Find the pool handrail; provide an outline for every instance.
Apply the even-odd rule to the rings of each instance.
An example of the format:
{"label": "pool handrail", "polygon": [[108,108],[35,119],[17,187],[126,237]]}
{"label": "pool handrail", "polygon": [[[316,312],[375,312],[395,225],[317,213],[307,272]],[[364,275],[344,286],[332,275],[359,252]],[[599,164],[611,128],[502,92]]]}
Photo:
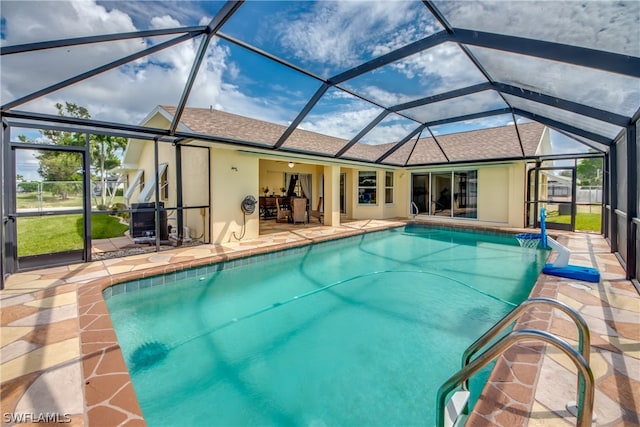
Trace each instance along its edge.
{"label": "pool handrail", "polygon": [[[416,216],[420,213],[419,208],[416,203],[412,201],[409,207],[410,209],[410,216],[411,216],[415,219]],[[413,213],[413,209],[415,208],[415,213]]]}
{"label": "pool handrail", "polygon": [[548,332],[530,329],[518,329],[507,334],[491,345],[475,359],[460,370],[446,381],[439,389],[437,394],[436,427],[444,427],[445,423],[444,409],[447,396],[458,386],[471,376],[490,363],[514,344],[524,340],[538,340],[552,345],[560,350],[572,360],[578,370],[579,385],[581,379],[585,387],[578,386],[577,427],[591,427],[592,420],[594,397],[594,377],[588,363],[583,356],[565,341]]}
{"label": "pool handrail", "polygon": [[[462,363],[462,367],[469,364],[472,356],[489,343],[496,336],[515,321],[529,308],[536,305],[549,305],[563,312],[571,318],[577,326],[578,332],[578,350],[587,362],[590,363],[590,345],[584,342],[590,343],[590,331],[586,322],[583,317],[569,306],[561,302],[550,298],[542,297],[534,297],[526,300],[516,307],[468,347],[463,354]],[[463,385],[464,390],[468,390],[468,378]]]}
{"label": "pool handrail", "polygon": [[[590,332],[587,324],[583,317],[569,306],[559,301],[550,298],[540,297],[537,297],[526,300],[512,310],[467,348],[463,354],[462,361],[462,369],[464,370],[471,362],[471,358],[480,350],[489,344],[490,341],[514,322],[529,308],[536,305],[547,305],[560,310],[570,317],[576,325],[578,330],[578,351],[582,357],[586,362],[588,368],[590,361]],[[585,379],[583,375],[578,375],[578,396],[576,408],[579,413],[584,404]],[[462,390],[469,391],[469,376],[462,381]]]}

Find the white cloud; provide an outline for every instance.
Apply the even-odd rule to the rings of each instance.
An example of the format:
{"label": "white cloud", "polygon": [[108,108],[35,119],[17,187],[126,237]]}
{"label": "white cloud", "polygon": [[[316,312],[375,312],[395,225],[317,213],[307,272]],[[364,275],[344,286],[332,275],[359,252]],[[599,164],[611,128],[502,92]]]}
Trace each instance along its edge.
{"label": "white cloud", "polygon": [[409,134],[418,127],[418,123],[408,122],[385,124],[383,122],[366,135],[363,138],[360,142],[373,145],[398,142]]}
{"label": "white cloud", "polygon": [[151,28],[156,29],[176,28],[181,26],[180,22],[174,18],[168,15],[161,16],[157,16],[152,18],[150,22],[151,24]]}
{"label": "white cloud", "polygon": [[370,86],[360,87],[356,92],[369,99],[374,100],[384,106],[394,106],[417,98],[408,94],[404,94],[397,92],[392,92],[378,86],[372,85],[368,85]]}
{"label": "white cloud", "polygon": [[[187,41],[63,89],[17,107],[22,110],[56,114],[55,103],[68,101],[87,107],[94,119],[124,123],[137,124],[157,105],[177,105],[192,67],[196,52],[200,44],[200,38]],[[93,1],[75,2],[10,2],[9,8],[3,3],[3,16],[6,20],[4,44],[9,45],[44,39],[34,29],[47,27],[46,39],[59,39],[80,35],[87,35],[136,30],[130,17],[115,9],[108,11]],[[1,91],[3,103],[14,100],[29,93],[147,47],[147,42],[139,39],[12,55],[3,57]],[[214,107],[253,117],[283,122],[292,115],[285,112],[285,108],[266,104],[263,100],[246,97],[238,87],[224,81],[237,79],[241,73],[238,65],[231,61],[229,50],[217,44],[215,37],[209,46],[188,101],[190,107]],[[152,28],[178,27],[182,23],[171,14],[148,16],[147,21]],[[139,13],[146,2],[114,2],[114,6],[137,7]]]}
{"label": "white cloud", "polygon": [[315,132],[340,138],[348,139],[352,138],[365,127],[380,113],[380,109],[373,107],[354,110],[344,108],[332,112],[321,114],[314,114],[307,116],[300,126],[302,129]]}
{"label": "white cloud", "polygon": [[439,0],[435,3],[453,27],[501,33],[562,43],[640,56],[640,38],[637,30],[640,17],[640,2],[636,1],[462,1],[445,1]]}
{"label": "white cloud", "polygon": [[486,81],[482,74],[455,43],[444,43],[390,65],[396,70],[410,79],[417,78],[423,86],[432,88],[430,94],[442,93],[455,89]]}
{"label": "white cloud", "polygon": [[630,116],[637,110],[640,97],[640,80],[631,77],[544,59],[474,47],[471,51],[485,67],[490,75],[498,82],[504,83],[588,105]]}
{"label": "white cloud", "polygon": [[107,12],[105,8],[96,4],[92,1],[78,1],[74,2],[62,1],[2,1],[2,15],[5,20],[5,35],[7,44],[17,44],[47,40],[53,40],[63,38],[129,31],[135,31],[135,28],[129,16],[117,10]]}
{"label": "white cloud", "polygon": [[[362,62],[370,56],[378,56],[400,46],[423,37],[434,30],[433,23],[425,22],[424,6],[418,3],[399,2],[347,1],[345,2],[318,2],[309,13],[304,14],[280,28],[279,39],[286,49],[291,49],[295,57],[303,61],[324,64],[331,70],[337,68],[348,68]],[[416,37],[415,31],[425,32]],[[410,27],[403,27],[407,23],[411,23]]]}
{"label": "white cloud", "polygon": [[419,107],[417,107],[403,111],[406,115],[424,123],[452,117],[456,117],[479,112],[492,110],[500,108],[504,108],[507,106],[497,93],[493,91],[485,91],[457,98],[456,99],[438,102]]}

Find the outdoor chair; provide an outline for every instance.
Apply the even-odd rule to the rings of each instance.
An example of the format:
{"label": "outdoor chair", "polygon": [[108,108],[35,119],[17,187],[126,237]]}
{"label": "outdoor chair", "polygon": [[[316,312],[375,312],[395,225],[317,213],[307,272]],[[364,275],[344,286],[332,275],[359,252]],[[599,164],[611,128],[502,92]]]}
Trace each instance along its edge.
{"label": "outdoor chair", "polygon": [[292,198],[291,203],[292,211],[293,223],[303,223],[307,222],[307,198]]}
{"label": "outdoor chair", "polygon": [[323,223],[324,216],[324,212],[321,211],[323,199],[322,197],[319,197],[318,205],[316,210],[310,210],[309,213],[309,218],[313,217],[314,218],[318,218],[319,222],[319,223]]}
{"label": "outdoor chair", "polygon": [[291,209],[284,207],[282,203],[283,203],[281,198],[276,197],[275,199],[276,205],[276,222],[289,222],[289,218],[291,217],[292,213]]}

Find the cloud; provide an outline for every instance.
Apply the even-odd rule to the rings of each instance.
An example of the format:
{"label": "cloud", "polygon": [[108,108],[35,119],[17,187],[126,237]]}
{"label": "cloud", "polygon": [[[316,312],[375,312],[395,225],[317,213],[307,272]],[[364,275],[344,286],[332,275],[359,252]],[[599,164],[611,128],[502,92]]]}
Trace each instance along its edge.
{"label": "cloud", "polygon": [[373,145],[397,142],[404,138],[419,126],[417,123],[404,119],[399,119],[393,116],[388,120],[384,120],[377,126],[364,136],[360,142]]}
{"label": "cloud", "polygon": [[452,117],[456,117],[483,111],[488,111],[501,108],[506,108],[506,104],[495,91],[485,91],[457,98],[456,99],[438,102],[402,111],[408,116],[424,123]]}
{"label": "cloud", "polygon": [[[166,0],[152,1],[148,0],[138,1],[128,1],[117,0],[113,1],[98,1],[97,4],[103,6],[108,10],[117,10],[129,16],[138,29],[149,29],[151,21],[154,17],[168,16],[184,25],[207,25],[211,19],[210,15],[216,12],[215,5],[221,5],[221,2],[196,2],[180,0]],[[215,10],[205,10],[205,8],[213,7]]]}
{"label": "cloud", "polygon": [[391,50],[423,37],[434,30],[434,20],[427,21],[424,6],[418,3],[406,2],[392,2],[349,1],[345,2],[317,2],[311,10],[296,17],[289,17],[286,26],[279,25],[278,39],[286,50],[291,50],[294,56],[305,63],[322,64],[325,68],[323,74],[340,71],[354,66],[373,57],[381,55]]}
{"label": "cloud", "polygon": [[176,28],[181,26],[180,22],[176,19],[168,15],[164,15],[159,17],[156,16],[151,19],[151,28],[155,29],[159,29]]}
{"label": "cloud", "polygon": [[396,70],[410,79],[417,78],[422,86],[430,89],[429,94],[441,93],[455,89],[486,81],[484,77],[476,67],[455,43],[444,43],[390,65]]}
{"label": "cloud", "polygon": [[489,49],[474,47],[470,50],[485,67],[494,80],[564,99],[627,115],[631,117],[637,109],[640,96],[640,80],[631,77],[573,65],[522,55],[504,52],[499,52]]}
{"label": "cloud", "polygon": [[483,82],[488,81],[455,43],[445,43],[365,74],[343,84],[365,97],[376,101],[386,106],[391,106]]}
{"label": "cloud", "polygon": [[[17,107],[22,110],[55,114],[54,103],[68,101],[87,107],[94,119],[137,125],[157,105],[177,105],[201,41],[198,37],[60,90]],[[153,2],[112,2],[110,10],[92,1],[74,2],[9,2],[8,8],[3,1],[3,17],[6,21],[4,45],[9,45],[45,39],[61,39],[74,36],[139,30],[133,26],[131,17],[116,8],[125,7],[127,11],[136,10],[136,22],[146,21],[145,28],[164,28],[182,26],[180,20]],[[161,40],[129,40],[3,56],[1,91],[3,104],[37,90],[145,48]],[[242,93],[242,88],[230,82],[241,80],[242,70],[232,59],[230,49],[218,44],[218,39],[212,38],[188,101],[188,106],[201,107],[214,107],[244,115],[282,123],[291,117],[285,106],[274,106],[259,97],[249,97]],[[162,12],[162,14],[143,17],[141,8],[147,7],[149,13]],[[45,38],[40,37],[43,33],[33,29],[46,28]],[[177,9],[178,16],[186,16]]]}
{"label": "cloud", "polygon": [[380,113],[380,109],[373,107],[366,107],[358,109],[352,109],[352,107],[343,107],[328,113],[316,114],[311,114],[307,116],[300,126],[302,129],[349,140],[363,129]]}
{"label": "cloud", "polygon": [[640,56],[640,41],[637,30],[640,13],[640,1],[487,1],[477,2],[436,0],[437,6],[453,27],[501,33],[610,51],[636,56]]}

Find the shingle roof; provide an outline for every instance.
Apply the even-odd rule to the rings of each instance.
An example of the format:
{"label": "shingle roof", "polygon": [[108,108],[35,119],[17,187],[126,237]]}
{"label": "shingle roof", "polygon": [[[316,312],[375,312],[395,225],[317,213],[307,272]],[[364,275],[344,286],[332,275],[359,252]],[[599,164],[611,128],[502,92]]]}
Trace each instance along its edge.
{"label": "shingle roof", "polygon": [[[517,125],[522,143],[522,149],[514,125],[463,132],[433,137],[422,138],[409,141],[385,159],[384,163],[398,165],[412,165],[445,163],[449,161],[466,161],[522,157],[534,155],[541,139],[545,126],[536,122],[530,122]],[[287,126],[254,119],[214,109],[196,108],[185,108],[181,122],[194,133],[255,143],[269,147],[276,143],[287,128]],[[296,129],[282,146],[282,148],[333,156],[347,144],[346,140],[299,129]],[[376,145],[357,143],[344,153],[345,158],[374,161],[391,149],[396,143]],[[175,107],[163,106],[164,110],[171,115],[175,114]]]}

